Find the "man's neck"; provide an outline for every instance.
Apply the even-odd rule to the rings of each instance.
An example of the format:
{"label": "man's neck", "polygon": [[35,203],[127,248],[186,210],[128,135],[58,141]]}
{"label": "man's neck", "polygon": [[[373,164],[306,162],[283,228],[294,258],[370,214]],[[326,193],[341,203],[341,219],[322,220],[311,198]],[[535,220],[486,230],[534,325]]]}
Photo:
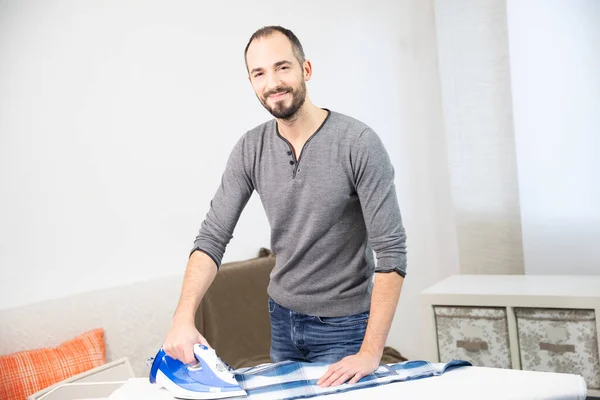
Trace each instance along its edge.
{"label": "man's neck", "polygon": [[327,111],[317,107],[307,99],[305,103],[299,111],[297,115],[291,120],[285,120],[277,119],[278,130],[281,135],[289,141],[293,143],[304,142],[321,126],[327,115]]}

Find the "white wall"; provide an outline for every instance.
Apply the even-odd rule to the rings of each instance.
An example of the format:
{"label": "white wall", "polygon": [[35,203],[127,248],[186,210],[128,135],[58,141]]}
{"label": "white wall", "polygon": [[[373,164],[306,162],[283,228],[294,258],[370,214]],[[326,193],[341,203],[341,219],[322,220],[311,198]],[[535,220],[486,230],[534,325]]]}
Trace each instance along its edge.
{"label": "white wall", "polygon": [[525,266],[527,274],[600,274],[600,159],[598,155],[600,148],[600,3],[596,0],[531,0],[527,1],[507,0],[513,102]]}
{"label": "white wall", "polygon": [[[5,307],[90,289],[182,272],[198,226],[216,189],[229,148],[248,126],[264,118],[245,79],[242,52],[250,24],[239,23],[239,28],[216,34],[217,22],[197,3],[184,4],[117,2],[12,2],[5,2],[0,22],[0,77],[1,179],[2,185],[0,251],[0,304]],[[252,257],[260,246],[268,245],[268,229],[255,201],[237,233],[244,236],[244,242],[232,243],[230,258]],[[224,16],[226,4],[213,11]]]}
{"label": "white wall", "polygon": [[455,211],[461,273],[520,274],[524,272],[514,131],[513,124],[508,42],[505,0],[435,0],[435,9],[445,133],[448,154],[452,199]]}
{"label": "white wall", "polygon": [[[408,235],[409,271],[389,342],[403,353],[414,358],[420,344],[418,305],[418,291],[457,270],[456,240],[449,189],[443,132],[432,3],[420,0],[390,1],[347,1],[342,8],[337,2],[310,1],[288,7],[274,1],[173,2],[91,1],[18,2],[4,0],[0,14],[0,294],[0,309],[84,291],[182,273],[194,238],[216,188],[231,147],[246,130],[271,117],[256,99],[244,72],[243,49],[250,34],[264,24],[282,24],[297,32],[316,71],[308,89],[314,103],[361,118],[380,134],[396,168],[398,194]],[[261,246],[269,246],[269,229],[257,195],[244,211],[224,261],[253,257]],[[328,31],[314,28],[327,25]]]}

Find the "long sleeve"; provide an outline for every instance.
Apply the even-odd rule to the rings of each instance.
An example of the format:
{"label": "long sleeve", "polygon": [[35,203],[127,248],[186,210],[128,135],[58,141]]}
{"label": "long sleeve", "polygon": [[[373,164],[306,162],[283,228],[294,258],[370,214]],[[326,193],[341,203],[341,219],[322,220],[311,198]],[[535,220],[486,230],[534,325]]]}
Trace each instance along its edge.
{"label": "long sleeve", "polygon": [[375,251],[377,259],[376,272],[388,272],[395,271],[405,277],[407,264],[406,253],[406,238],[397,198],[394,181],[394,170],[386,150],[381,140],[375,132],[370,129],[365,129],[360,135],[353,150],[353,170],[357,194],[360,200],[371,247]]}
{"label": "long sleeve", "polygon": [[211,257],[218,267],[220,266],[225,250],[233,235],[234,230],[241,214],[252,194],[254,186],[248,160],[249,155],[245,143],[245,137],[242,137],[235,145],[230,155],[224,172],[222,176],[221,183],[212,199],[208,213],[202,223],[190,254],[197,250],[204,252]]}

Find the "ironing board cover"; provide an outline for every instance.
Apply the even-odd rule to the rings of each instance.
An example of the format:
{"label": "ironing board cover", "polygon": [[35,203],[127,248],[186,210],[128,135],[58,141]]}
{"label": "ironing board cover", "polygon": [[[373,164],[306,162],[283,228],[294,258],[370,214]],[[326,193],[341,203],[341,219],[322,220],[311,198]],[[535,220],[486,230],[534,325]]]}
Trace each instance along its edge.
{"label": "ironing board cover", "polygon": [[323,395],[343,392],[370,387],[383,385],[395,382],[419,379],[442,374],[450,369],[465,366],[471,366],[471,362],[460,360],[453,360],[447,363],[438,363],[434,364],[424,361],[409,361],[393,364],[382,365],[374,372],[364,377],[354,385],[345,384],[333,387],[322,388],[317,385],[318,379],[326,372],[329,365],[322,363],[310,363],[286,361],[272,364],[264,364],[254,367],[237,369],[233,371],[238,382],[247,394],[246,399],[259,399],[263,400],[276,399],[291,399],[308,398]]}

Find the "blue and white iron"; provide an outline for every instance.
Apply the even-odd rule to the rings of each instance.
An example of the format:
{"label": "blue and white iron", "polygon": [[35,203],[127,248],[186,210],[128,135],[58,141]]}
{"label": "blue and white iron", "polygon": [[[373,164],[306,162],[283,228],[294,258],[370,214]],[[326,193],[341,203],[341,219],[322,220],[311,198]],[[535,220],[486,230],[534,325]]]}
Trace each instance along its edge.
{"label": "blue and white iron", "polygon": [[165,388],[173,397],[183,399],[217,399],[247,395],[237,382],[229,367],[218,358],[214,350],[203,345],[198,344],[194,346],[194,354],[198,362],[194,365],[188,365],[167,355],[161,347],[152,363],[149,379],[151,383]]}

